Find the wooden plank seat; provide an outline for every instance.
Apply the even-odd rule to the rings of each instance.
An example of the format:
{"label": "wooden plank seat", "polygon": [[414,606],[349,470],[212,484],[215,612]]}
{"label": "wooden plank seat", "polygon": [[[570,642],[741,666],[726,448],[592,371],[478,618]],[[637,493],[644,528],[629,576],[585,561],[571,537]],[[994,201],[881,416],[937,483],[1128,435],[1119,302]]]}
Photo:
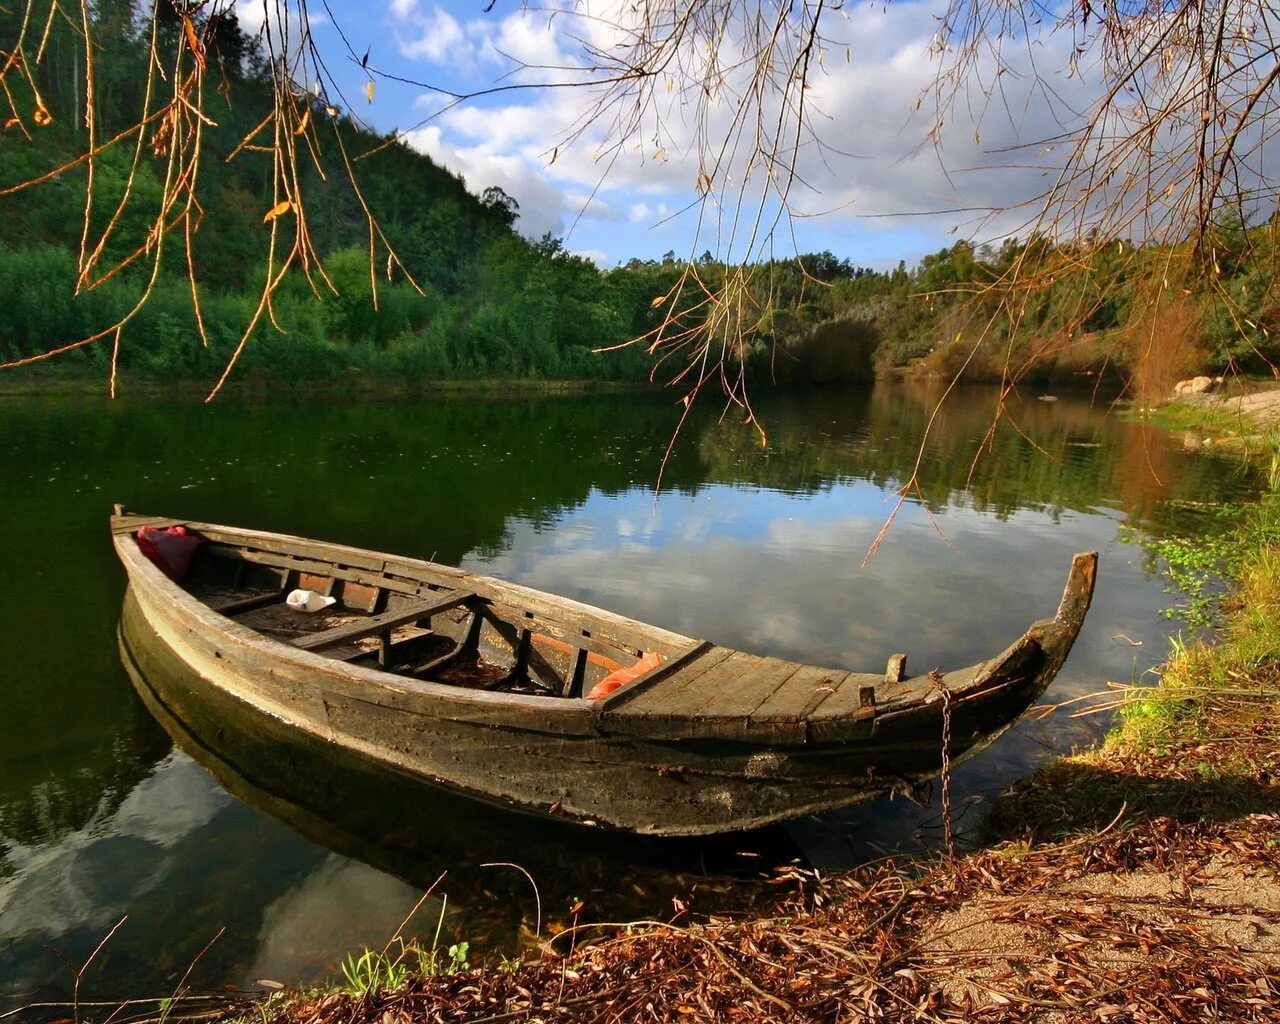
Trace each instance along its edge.
{"label": "wooden plank seat", "polygon": [[382,633],[388,633],[394,628],[418,621],[449,610],[465,603],[476,596],[472,591],[453,591],[435,600],[418,602],[303,637],[293,641],[294,646],[306,650],[319,651],[344,645],[364,638]]}

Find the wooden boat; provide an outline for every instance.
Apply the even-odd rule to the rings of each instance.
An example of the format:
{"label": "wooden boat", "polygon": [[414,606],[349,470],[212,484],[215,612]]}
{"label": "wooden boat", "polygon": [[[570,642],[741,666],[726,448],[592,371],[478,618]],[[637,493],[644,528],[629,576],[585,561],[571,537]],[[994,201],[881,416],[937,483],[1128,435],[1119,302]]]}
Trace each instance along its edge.
{"label": "wooden boat", "polygon": [[[399,771],[507,807],[593,825],[659,835],[697,835],[740,830],[847,805],[932,778],[940,770],[945,708],[952,765],[976,753],[1016,721],[1058,673],[1084,621],[1096,579],[1096,552],[1075,555],[1057,614],[1036,623],[990,661],[954,671],[907,675],[905,655],[893,654],[881,675],[807,665],[728,649],[509,582],[438,564],[290,536],[125,512],[118,507],[110,522],[114,543],[129,578],[129,615],[153,632],[132,642],[160,644],[189,668],[195,685],[216,688],[240,706]],[[179,526],[201,541],[182,583],[175,581],[139,547],[138,532]],[[326,611],[310,615],[284,606],[295,588],[336,598]],[[621,678],[630,680],[597,700],[585,696]]]}

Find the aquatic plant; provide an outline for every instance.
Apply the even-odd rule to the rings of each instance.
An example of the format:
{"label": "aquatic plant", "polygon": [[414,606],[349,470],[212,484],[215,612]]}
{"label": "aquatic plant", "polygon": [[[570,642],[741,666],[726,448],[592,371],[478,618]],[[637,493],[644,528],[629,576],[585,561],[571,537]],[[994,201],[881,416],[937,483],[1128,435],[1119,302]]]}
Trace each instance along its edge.
{"label": "aquatic plant", "polygon": [[1251,506],[1237,502],[1211,502],[1196,504],[1194,527],[1161,536],[1148,534],[1124,524],[1119,531],[1122,542],[1142,545],[1146,549],[1150,569],[1157,570],[1168,578],[1165,593],[1181,596],[1179,602],[1161,611],[1164,618],[1180,620],[1192,630],[1210,629],[1218,620],[1221,600],[1225,592],[1225,578],[1231,576],[1250,548],[1241,535],[1241,522],[1248,515]]}

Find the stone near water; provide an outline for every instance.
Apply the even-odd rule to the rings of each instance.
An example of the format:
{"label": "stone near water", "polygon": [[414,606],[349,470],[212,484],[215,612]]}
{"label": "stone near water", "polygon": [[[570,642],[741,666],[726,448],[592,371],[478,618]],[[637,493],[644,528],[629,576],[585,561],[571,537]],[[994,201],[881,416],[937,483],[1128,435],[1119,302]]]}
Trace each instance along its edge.
{"label": "stone near water", "polygon": [[1211,392],[1222,382],[1222,378],[1214,378],[1203,374],[1189,379],[1177,382],[1174,387],[1174,395],[1203,394]]}

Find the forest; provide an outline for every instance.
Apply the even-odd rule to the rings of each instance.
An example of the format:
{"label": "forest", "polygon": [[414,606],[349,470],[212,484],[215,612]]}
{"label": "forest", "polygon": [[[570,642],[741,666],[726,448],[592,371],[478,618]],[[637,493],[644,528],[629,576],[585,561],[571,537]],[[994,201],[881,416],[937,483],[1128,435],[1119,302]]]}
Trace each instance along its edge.
{"label": "forest", "polygon": [[[518,202],[498,188],[463,180],[392,136],[382,138],[328,107],[343,145],[305,166],[310,240],[333,287],[318,296],[304,274],[291,271],[274,294],[273,321],[258,324],[236,369],[239,379],[344,380],[356,375],[403,381],[492,378],[665,380],[683,368],[678,357],[659,364],[645,349],[665,322],[671,332],[696,327],[711,306],[700,301],[735,274],[748,284],[731,354],[755,383],[816,384],[865,380],[878,373],[1048,380],[1114,375],[1154,394],[1195,370],[1268,372],[1275,360],[1274,225],[1250,225],[1248,211],[1235,211],[1215,227],[1214,271],[1204,275],[1195,255],[1120,239],[1068,246],[1039,237],[980,246],[961,240],[911,266],[878,271],[828,251],[739,268],[720,265],[709,251],[690,266],[674,252],[602,270],[551,236],[530,240],[520,235]],[[200,168],[202,208],[191,243],[207,344],[198,335],[187,260],[170,255],[151,284],[146,263],[128,261],[129,249],[145,238],[162,194],[165,141],[159,121],[141,140],[151,151],[134,169],[132,142],[103,149],[94,160],[93,232],[118,217],[104,263],[126,265],[76,292],[86,177],[87,132],[82,39],[69,19],[51,19],[43,60],[32,69],[39,116],[6,123],[0,146],[0,362],[19,361],[100,331],[152,290],[120,345],[120,365],[127,375],[160,380],[210,379],[224,368],[254,310],[266,274],[263,256],[273,196],[269,156],[243,144],[270,95],[271,79],[257,42],[226,18],[201,27],[218,95],[206,98],[209,116]],[[128,0],[102,0],[91,7],[99,47],[91,117],[99,140],[127,132],[142,100],[152,27]],[[373,289],[364,204],[372,211],[407,274]],[[59,372],[100,374],[110,359],[110,344],[98,343],[59,357]],[[343,150],[359,156],[359,194],[336,166]],[[154,32],[176,36],[182,21],[163,3]],[[0,10],[0,34],[9,35],[17,14]],[[664,300],[683,279],[682,309]]]}

